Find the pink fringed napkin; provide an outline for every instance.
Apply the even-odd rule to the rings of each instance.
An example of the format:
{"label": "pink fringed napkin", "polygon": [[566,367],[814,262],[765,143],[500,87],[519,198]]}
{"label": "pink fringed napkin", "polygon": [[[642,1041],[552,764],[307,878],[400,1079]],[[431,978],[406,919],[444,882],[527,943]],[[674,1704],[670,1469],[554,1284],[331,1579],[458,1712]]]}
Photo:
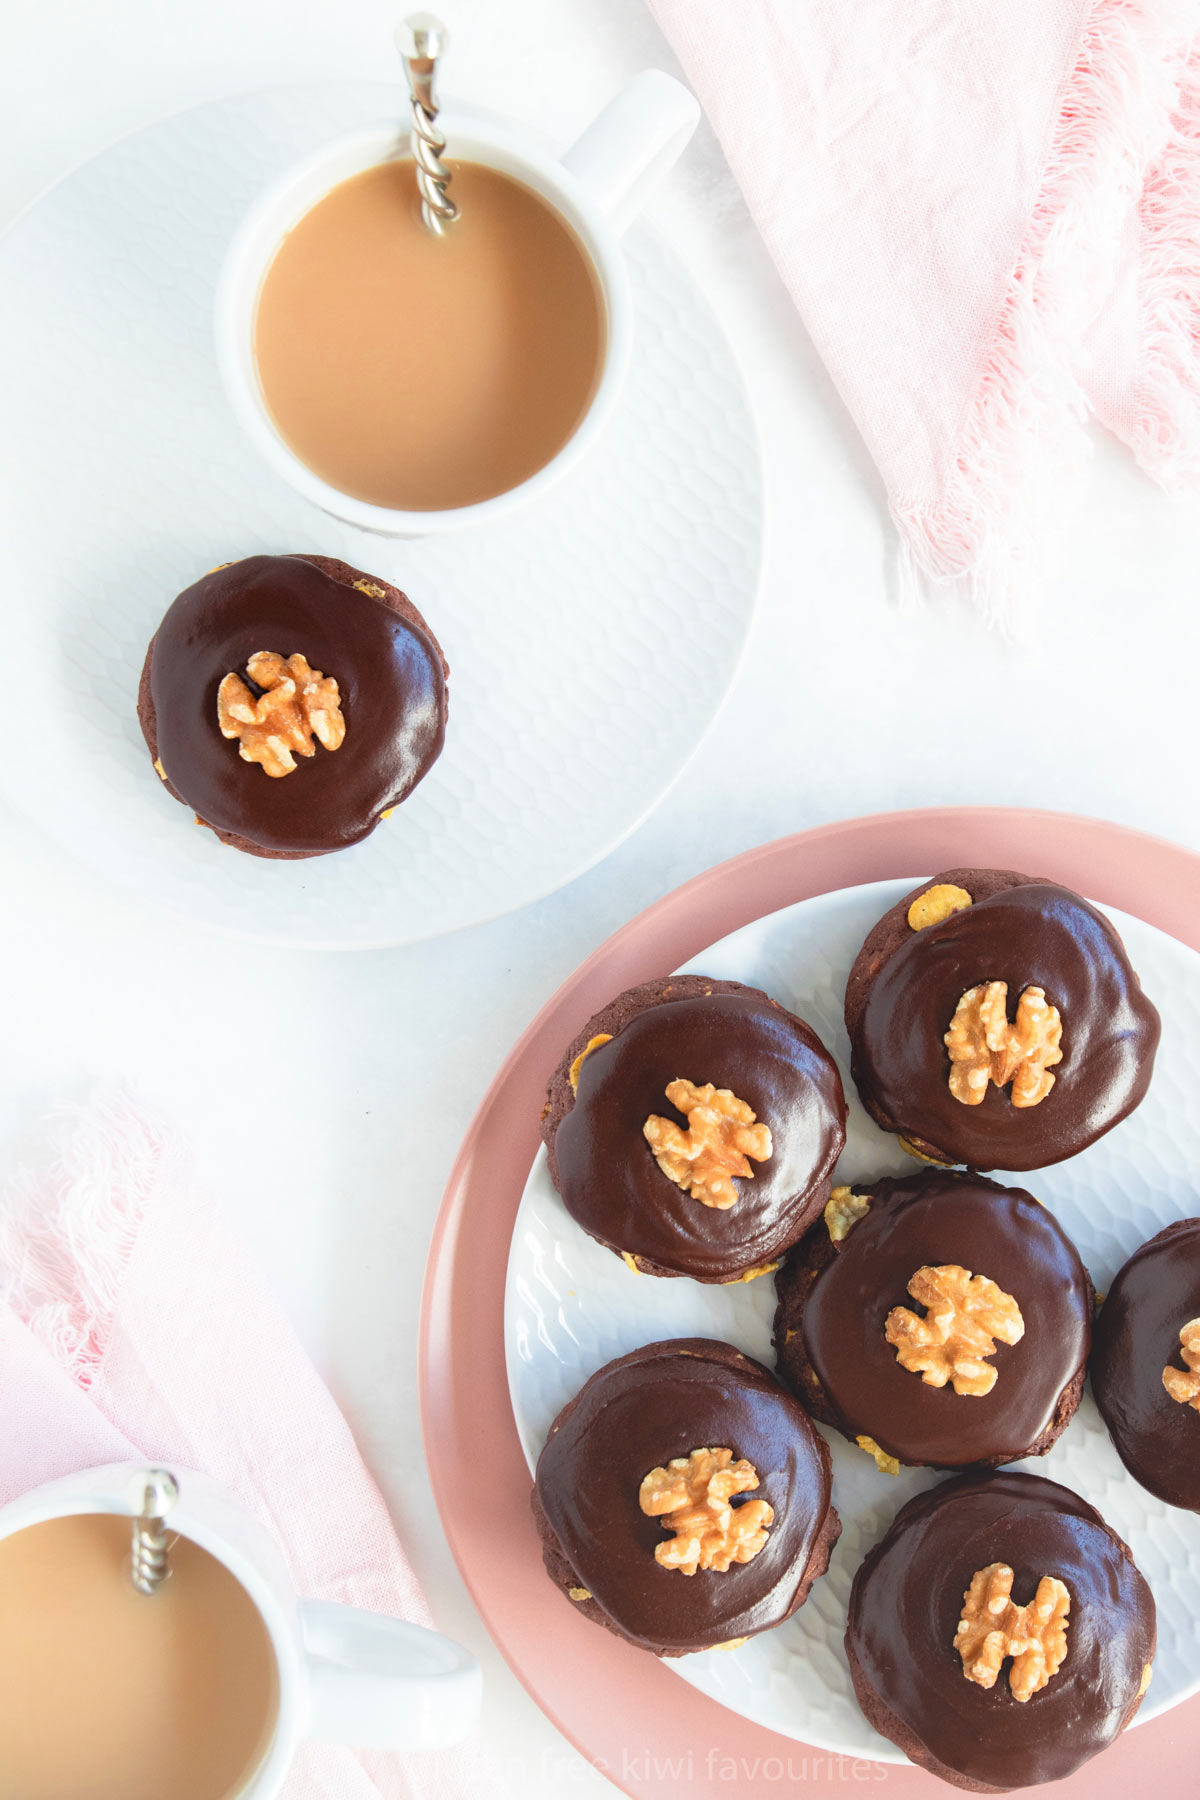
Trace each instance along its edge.
{"label": "pink fringed napkin", "polygon": [[1196,0],[728,0],[649,0],[708,113],[776,263],[883,476],[901,542],[901,597],[913,599],[923,580],[960,585],[992,618],[1012,623],[1031,595],[1064,478],[1079,459],[1089,410],[1129,445],[1141,466],[1173,493],[1200,482],[1200,13]]}
{"label": "pink fringed napkin", "polygon": [[[136,1458],[179,1462],[210,1474],[263,1516],[284,1546],[300,1593],[429,1623],[426,1605],[375,1485],[362,1462],[347,1425],[275,1302],[249,1272],[219,1217],[188,1191],[175,1150],[123,1100],[109,1099],[69,1118],[58,1160],[43,1174],[22,1177],[0,1216],[0,1341],[0,1504],[53,1477],[99,1463]],[[485,1788],[467,1751],[410,1757],[313,1743],[302,1747],[286,1791],[290,1800],[463,1800]]]}

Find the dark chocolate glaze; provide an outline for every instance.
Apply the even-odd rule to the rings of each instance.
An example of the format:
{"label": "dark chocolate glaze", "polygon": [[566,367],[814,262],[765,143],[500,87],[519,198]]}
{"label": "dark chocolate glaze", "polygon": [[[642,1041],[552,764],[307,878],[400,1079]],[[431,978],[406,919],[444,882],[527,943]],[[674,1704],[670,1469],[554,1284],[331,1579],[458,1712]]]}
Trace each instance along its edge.
{"label": "dark chocolate glaze", "polygon": [[[670,1653],[702,1649],[778,1625],[807,1593],[810,1560],[829,1519],[831,1482],[829,1450],[804,1411],[761,1365],[717,1340],[683,1339],[647,1346],[600,1369],[556,1420],[537,1465],[536,1494],[558,1545],[584,1587],[625,1636],[644,1647]],[[659,1519],[641,1513],[639,1487],[648,1471],[704,1446],[725,1447],[754,1464],[760,1483],[746,1499],[767,1499],[776,1514],[764,1547],[749,1563],[687,1577],[656,1562],[654,1547],[670,1537]]]}
{"label": "dark chocolate glaze", "polygon": [[[1158,1012],[1143,994],[1116,932],[1097,911],[1069,889],[1039,880],[995,892],[938,924],[908,935],[875,973],[852,1028],[854,1078],[879,1122],[936,1149],[947,1160],[981,1168],[1024,1170],[1045,1166],[1075,1155],[1133,1111],[1148,1090],[1160,1028]],[[1010,1018],[1025,985],[1040,986],[1062,1015],[1062,1056],[1050,1094],[1033,1108],[1013,1108],[1009,1089],[989,1085],[983,1103],[971,1107],[956,1100],[948,1085],[950,1063],[943,1039],[963,992],[990,979],[1007,981]]]}
{"label": "dark chocolate glaze", "polygon": [[[554,1172],[567,1209],[582,1227],[601,1242],[686,1276],[722,1280],[775,1258],[800,1235],[845,1142],[845,1102],[837,1067],[812,1029],[757,990],[743,988],[650,1003],[585,1059],[576,1096],[553,1136]],[[772,1156],[737,1184],[740,1199],[728,1210],[713,1209],[692,1198],[660,1170],[642,1132],[651,1113],[686,1123],[666,1099],[666,1086],[677,1077],[732,1089],[772,1130]]]}
{"label": "dark chocolate glaze", "polygon": [[[1029,1453],[1055,1421],[1063,1391],[1079,1380],[1088,1355],[1093,1297],[1091,1283],[1077,1252],[1051,1213],[1029,1193],[978,1177],[931,1170],[902,1179],[863,1184],[873,1197],[871,1208],[840,1244],[805,1296],[802,1324],[804,1350],[841,1429],[852,1438],[864,1433],[903,1462],[953,1467],[1014,1460]],[[920,1266],[950,1263],[988,1277],[1018,1300],[1026,1328],[1017,1345],[998,1343],[991,1361],[998,1377],[989,1395],[960,1397],[951,1386],[936,1389],[902,1366],[883,1332],[888,1312],[896,1305],[922,1311],[907,1293],[907,1282]]]}
{"label": "dark chocolate glaze", "polygon": [[[413,609],[411,618],[299,556],[252,556],[211,572],[180,594],[167,611],[153,643],[150,679],[157,753],[170,785],[208,825],[275,853],[321,853],[353,844],[368,835],[384,810],[404,799],[440,754],[445,732],[446,684],[441,652]],[[239,756],[237,742],[223,738],[216,723],[219,682],[232,670],[244,675],[248,658],[257,650],[304,654],[311,666],[337,679],[347,728],[343,744],[332,754],[319,747],[284,778],[272,779]]]}
{"label": "dark chocolate glaze", "polygon": [[1179,1338],[1180,1328],[1200,1315],[1200,1218],[1189,1218],[1170,1225],[1138,1249],[1117,1275],[1099,1313],[1091,1370],[1094,1394],[1119,1454],[1132,1475],[1151,1492],[1171,1505],[1200,1511],[1200,1411],[1170,1397],[1161,1380],[1167,1364],[1183,1370]]}
{"label": "dark chocolate glaze", "polygon": [[[1156,1641],[1154,1598],[1126,1548],[1092,1507],[1069,1489],[1034,1475],[1006,1473],[958,1477],[919,1496],[902,1508],[885,1537],[859,1568],[851,1592],[846,1645],[859,1698],[869,1716],[915,1759],[946,1777],[999,1791],[1061,1779],[1112,1743],[1136,1710]],[[953,1642],[965,1592],[974,1573],[995,1561],[1014,1568],[1013,1601],[1030,1602],[1042,1575],[1055,1575],[1065,1583],[1071,1596],[1067,1657],[1047,1686],[1022,1704],[1010,1693],[1008,1660],[990,1691],[967,1680]]]}

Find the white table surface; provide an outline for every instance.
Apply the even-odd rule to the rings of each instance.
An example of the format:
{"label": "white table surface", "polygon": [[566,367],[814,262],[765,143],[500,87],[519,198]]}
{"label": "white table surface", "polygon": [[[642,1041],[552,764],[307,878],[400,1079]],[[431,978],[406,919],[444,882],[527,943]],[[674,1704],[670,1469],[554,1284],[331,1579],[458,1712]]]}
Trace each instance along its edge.
{"label": "white table surface", "polygon": [[[1110,817],[1200,847],[1194,744],[1200,650],[1196,622],[1200,508],[1171,506],[1108,441],[1099,441],[1083,493],[1065,504],[1062,570],[1050,583],[1039,646],[1011,649],[952,607],[902,617],[889,588],[890,537],[874,472],[752,230],[720,153],[705,129],[650,214],[698,272],[738,348],[758,413],[766,473],[768,528],[761,611],[735,691],[691,768],[687,806],[672,799],[599,869],[524,913],[412,951],[327,956],[246,946],[145,916],[125,895],[101,890],[22,820],[5,816],[0,955],[8,1070],[0,1088],[0,1158],[8,1160],[45,1108],[117,1073],[184,1128],[218,1187],[224,1158],[267,1128],[278,1142],[295,1126],[306,1143],[286,1193],[239,1201],[239,1221],[350,1419],[385,1491],[441,1624],[481,1654],[489,1682],[483,1747],[521,1800],[612,1792],[542,1717],[489,1643],[458,1578],[432,1508],[417,1427],[415,1348],[424,1251],[456,1144],[507,1047],[544,1000],[601,938],[663,892],[723,857],[790,830],[868,811],[944,803],[1028,803]],[[0,0],[0,225],[64,171],[121,133],[213,96],[289,80],[392,77],[392,0]],[[466,99],[525,114],[565,144],[625,77],[644,64],[676,65],[640,0],[445,0],[455,45],[446,82]],[[266,1071],[251,1088],[228,1045],[230,999],[263,981],[320,992],[325,1015],[339,1018],[339,1052]]]}

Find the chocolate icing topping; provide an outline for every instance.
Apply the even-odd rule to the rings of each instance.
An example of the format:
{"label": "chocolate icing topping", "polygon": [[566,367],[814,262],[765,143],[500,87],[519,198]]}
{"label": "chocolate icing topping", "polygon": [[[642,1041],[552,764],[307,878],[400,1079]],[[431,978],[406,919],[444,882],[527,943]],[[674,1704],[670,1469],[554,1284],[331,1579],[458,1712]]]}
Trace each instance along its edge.
{"label": "chocolate icing topping", "polygon": [[[830,1505],[830,1452],[797,1402],[760,1365],[716,1341],[685,1339],[647,1347],[606,1366],[592,1377],[552,1430],[535,1471],[538,1497],[557,1539],[582,1584],[626,1635],[648,1648],[702,1649],[775,1626],[790,1614]],[[649,1471],[702,1446],[725,1447],[754,1464],[760,1484],[747,1498],[768,1500],[775,1514],[764,1548],[748,1563],[686,1577],[655,1562],[654,1547],[668,1538],[659,1519],[641,1513],[640,1482]]]}
{"label": "chocolate icing topping", "polygon": [[[567,1209],[583,1228],[604,1243],[687,1275],[719,1278],[769,1261],[794,1241],[804,1227],[813,1190],[829,1175],[844,1144],[845,1102],[836,1066],[811,1028],[762,995],[749,990],[665,1001],[637,1014],[583,1062],[576,1101],[559,1125],[554,1142],[558,1181]],[[740,1199],[728,1210],[713,1209],[692,1198],[660,1170],[642,1132],[651,1113],[686,1123],[665,1098],[666,1086],[677,1077],[732,1089],[771,1129],[773,1155],[737,1184]]]}
{"label": "chocolate icing topping", "polygon": [[1190,1218],[1172,1224],[1137,1250],[1116,1277],[1100,1312],[1091,1367],[1094,1394],[1121,1458],[1134,1477],[1152,1493],[1172,1505],[1200,1511],[1200,1411],[1171,1397],[1163,1386],[1162,1373],[1168,1364],[1181,1369],[1179,1328],[1200,1316],[1200,1218]]}
{"label": "chocolate icing topping", "polygon": [[[1096,910],[1069,890],[1048,882],[1032,882],[993,894],[936,925],[914,933],[884,964],[871,983],[854,1035],[854,1077],[886,1117],[902,1131],[973,1167],[1023,1170],[1041,1167],[1075,1155],[1138,1106],[1149,1084],[1160,1028],[1157,1012],[1141,991],[1116,932]],[[1025,985],[1041,986],[1062,1017],[1062,1061],[1055,1069],[1055,1086],[1038,1105],[1020,1110],[1012,1106],[1009,1089],[989,1085],[982,1104],[967,1107],[951,1094],[944,1036],[963,992],[991,979],[1007,981],[1010,1018]]]}
{"label": "chocolate icing topping", "polygon": [[[252,556],[206,575],[178,596],[163,619],[152,648],[151,681],[159,758],[171,785],[206,823],[273,851],[331,851],[368,836],[383,810],[405,798],[440,753],[444,738],[446,699],[442,659],[429,634],[392,608],[296,556]],[[221,679],[232,670],[244,675],[248,656],[261,649],[304,654],[312,666],[337,679],[347,731],[340,749],[300,760],[294,773],[275,780],[239,757],[237,744],[220,736],[215,698]]]}
{"label": "chocolate icing topping", "polygon": [[[1071,1490],[1037,1476],[1007,1473],[960,1477],[920,1495],[901,1510],[884,1539],[861,1565],[852,1588],[846,1644],[860,1677],[922,1746],[951,1771],[994,1788],[1014,1788],[1062,1778],[1114,1740],[1137,1705],[1146,1666],[1155,1654],[1155,1612],[1152,1594],[1125,1547],[1090,1506]],[[974,1573],[997,1560],[1014,1569],[1013,1601],[1029,1602],[1044,1573],[1063,1579],[1071,1596],[1067,1657],[1048,1685],[1022,1705],[1010,1693],[1007,1661],[990,1691],[967,1680],[953,1642],[965,1592]]]}
{"label": "chocolate icing topping", "polygon": [[[1092,1287],[1077,1252],[1050,1212],[1028,1193],[977,1177],[931,1171],[900,1179],[864,1184],[873,1197],[870,1210],[852,1229],[806,1296],[802,1329],[807,1356],[848,1436],[869,1435],[887,1452],[905,1461],[952,1467],[1022,1457],[1052,1424],[1061,1393],[1081,1371],[1089,1350]],[[1024,1316],[1025,1336],[1014,1346],[998,1343],[991,1361],[998,1380],[986,1396],[959,1396],[951,1385],[937,1390],[901,1365],[883,1330],[893,1305],[921,1310],[907,1293],[907,1283],[919,1266],[955,1263],[990,1278],[1015,1298]]]}

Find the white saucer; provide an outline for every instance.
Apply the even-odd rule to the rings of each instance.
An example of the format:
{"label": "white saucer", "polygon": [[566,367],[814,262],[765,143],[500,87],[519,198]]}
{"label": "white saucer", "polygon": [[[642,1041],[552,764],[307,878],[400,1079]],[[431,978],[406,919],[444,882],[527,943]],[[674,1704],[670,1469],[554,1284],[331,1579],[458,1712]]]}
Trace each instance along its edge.
{"label": "white saucer", "polygon": [[[506,1287],[505,1338],[509,1387],[518,1431],[531,1471],[554,1417],[598,1367],[647,1343],[685,1335],[723,1338],[772,1367],[771,1329],[776,1297],[770,1277],[726,1287],[637,1275],[583,1232],[566,1212],[539,1150],[514,1225]],[[1200,1116],[1189,1100],[1200,1066],[1200,956],[1173,938],[1128,915],[1103,907],[1120,932],[1147,993],[1162,1014],[1163,1034],[1150,1093],[1135,1113],[1082,1154],[1052,1168],[1010,1178],[1048,1204],[1075,1243],[1101,1294],[1132,1251],[1167,1224],[1199,1212]],[[854,1698],[843,1642],[850,1585],[857,1566],[906,1500],[945,1477],[921,1468],[886,1476],[864,1452],[822,1426],[833,1455],[833,1500],[844,1526],[828,1572],[793,1619],[731,1653],[715,1650],[667,1661],[666,1666],[698,1689],[745,1717],[801,1742],[850,1756],[902,1763],[907,1759],[868,1724]],[[762,987],[810,1023],[839,1062],[850,1110],[847,1146],[836,1179],[858,1181],[919,1168],[866,1114],[849,1079],[849,1046],[841,1014],[847,972],[871,925],[921,877],[823,894],[756,921],[695,957],[686,970]],[[1198,1689],[1195,1622],[1200,1605],[1200,1515],[1167,1506],[1140,1487],[1123,1468],[1089,1392],[1063,1436],[1048,1454],[1013,1466],[1066,1484],[1087,1499],[1130,1546],[1156,1597],[1159,1644],[1151,1687],[1134,1724],[1154,1718]]]}
{"label": "white saucer", "polygon": [[[22,671],[20,714],[0,766],[0,790],[72,853],[135,892],[141,904],[257,939],[333,948],[412,943],[516,909],[572,880],[614,848],[662,798],[697,746],[735,675],[754,607],[761,545],[761,486],[754,430],[742,381],[717,321],[675,257],[641,229],[627,240],[638,316],[634,365],[620,413],[593,456],[514,524],[439,540],[399,543],[360,532],[312,510],[262,466],[232,420],[219,386],[211,344],[210,299],[228,238],[253,197],[291,161],[356,123],[401,113],[398,89],[341,84],[279,89],[200,107],[124,139],[50,189],[0,241],[0,441],[4,471],[0,582],[5,598],[7,668]],[[274,863],[238,854],[195,825],[154,776],[135,717],[137,682],[147,643],[174,594],[215,564],[255,552],[308,550],[337,556],[400,585],[428,617],[452,664],[447,750],[415,795],[363,845],[313,862]]]}

